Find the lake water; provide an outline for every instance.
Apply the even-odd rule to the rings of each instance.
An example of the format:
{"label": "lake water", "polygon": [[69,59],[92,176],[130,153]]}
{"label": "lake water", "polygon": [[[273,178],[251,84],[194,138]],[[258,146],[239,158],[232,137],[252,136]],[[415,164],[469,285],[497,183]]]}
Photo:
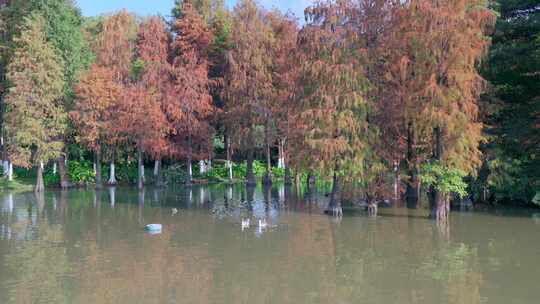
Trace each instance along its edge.
{"label": "lake water", "polygon": [[[540,211],[456,212],[452,212],[448,225],[439,225],[427,218],[428,210],[396,206],[379,209],[378,217],[369,217],[365,211],[346,211],[342,220],[322,214],[327,198],[322,195],[298,195],[280,185],[270,189],[247,190],[244,186],[215,186],[180,188],[170,190],[146,189],[143,193],[130,189],[106,189],[100,192],[77,190],[67,192],[51,191],[39,197],[31,193],[0,196],[0,303],[130,303],[280,303],[440,303],[472,304],[479,303],[540,303]],[[142,227],[150,222],[164,225],[161,234],[147,234]],[[262,218],[267,219],[268,227],[260,230],[257,223]],[[251,227],[242,229],[242,219],[251,218]]]}

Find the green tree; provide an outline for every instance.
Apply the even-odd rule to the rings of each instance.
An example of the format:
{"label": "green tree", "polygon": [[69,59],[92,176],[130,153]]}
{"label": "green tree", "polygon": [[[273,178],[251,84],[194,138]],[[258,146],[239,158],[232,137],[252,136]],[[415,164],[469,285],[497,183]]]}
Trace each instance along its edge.
{"label": "green tree", "polygon": [[224,11],[224,0],[175,0],[174,6],[172,10],[172,14],[175,19],[181,18],[185,10],[184,6],[189,3],[197,12],[208,25],[210,25],[215,17]]}
{"label": "green tree", "polygon": [[66,95],[72,95],[72,88],[81,70],[88,66],[90,59],[88,47],[83,35],[82,26],[83,20],[79,10],[71,0],[11,0],[2,12],[2,17],[9,28],[10,36],[16,36],[20,32],[24,16],[28,16],[37,11],[44,19],[44,31],[46,38],[55,48],[57,55],[63,59],[63,69],[66,80],[64,88]]}
{"label": "green tree", "polygon": [[38,177],[35,190],[39,192],[44,190],[43,177],[43,164],[59,156],[64,146],[61,137],[66,128],[67,117],[62,103],[63,89],[65,85],[61,59],[56,53],[53,46],[47,42],[44,34],[45,22],[44,18],[34,12],[31,16],[24,17],[21,33],[19,37],[13,38],[15,47],[11,62],[7,67],[7,81],[10,86],[5,100],[6,106],[5,122],[6,126],[6,139],[9,153],[14,164],[25,167],[37,166]]}
{"label": "green tree", "polygon": [[[64,105],[68,110],[72,107],[74,98],[73,87],[76,82],[81,71],[87,67],[91,60],[91,56],[86,39],[83,34],[82,27],[83,19],[78,9],[72,0],[11,0],[7,6],[0,10],[0,15],[4,22],[5,27],[3,31],[5,38],[0,44],[5,44],[4,52],[7,61],[14,48],[13,41],[13,37],[19,35],[24,17],[36,12],[43,16],[44,20],[44,31],[47,41],[53,46],[56,53],[62,60],[62,68],[65,79],[63,91],[63,101]],[[58,161],[60,171],[62,187],[66,187],[69,183],[64,166],[64,155],[63,153]],[[64,141],[68,143],[73,141],[69,134],[64,134]],[[0,74],[2,64],[0,62]]]}
{"label": "green tree", "polygon": [[[485,147],[485,171],[479,178],[480,193],[491,193],[491,199],[498,201],[514,201],[530,203],[536,193],[540,193],[540,127],[540,47],[540,11],[537,0],[498,0],[495,7],[500,16],[497,22],[495,31],[492,37],[493,43],[487,59],[484,63],[482,73],[492,85],[492,89],[485,97],[485,121],[489,127],[490,142]],[[488,194],[483,197],[489,199]]]}

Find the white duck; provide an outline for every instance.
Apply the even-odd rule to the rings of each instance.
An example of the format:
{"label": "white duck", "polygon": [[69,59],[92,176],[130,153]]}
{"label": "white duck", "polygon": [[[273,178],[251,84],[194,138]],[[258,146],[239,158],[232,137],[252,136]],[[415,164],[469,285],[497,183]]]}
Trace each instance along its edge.
{"label": "white duck", "polygon": [[177,214],[178,213],[178,209],[177,208],[173,208],[172,210],[172,214],[173,216]]}
{"label": "white duck", "polygon": [[247,219],[242,219],[241,225],[242,229],[243,232],[245,229],[249,229],[250,227],[250,220],[249,218]]}
{"label": "white duck", "polygon": [[266,219],[259,219],[259,229],[264,229],[268,227],[268,225]]}

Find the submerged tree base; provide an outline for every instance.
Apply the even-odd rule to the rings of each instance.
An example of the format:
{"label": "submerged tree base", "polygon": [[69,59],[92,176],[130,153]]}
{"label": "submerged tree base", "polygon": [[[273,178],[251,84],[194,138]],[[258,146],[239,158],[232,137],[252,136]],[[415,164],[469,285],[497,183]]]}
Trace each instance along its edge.
{"label": "submerged tree base", "polygon": [[433,201],[431,204],[431,213],[430,217],[438,221],[445,221],[448,219],[450,212],[450,203],[448,199],[441,198],[437,198],[434,203]]}
{"label": "submerged tree base", "polygon": [[325,214],[336,217],[343,217],[343,210],[341,206],[341,204],[338,205],[330,206],[330,204],[324,212]]}
{"label": "submerged tree base", "polygon": [[273,182],[272,177],[272,176],[267,174],[267,175],[264,176],[262,180],[263,185],[268,185],[266,186],[272,185]]}
{"label": "submerged tree base", "polygon": [[370,217],[374,217],[377,216],[378,212],[378,207],[377,203],[370,203],[367,208],[368,214]]}

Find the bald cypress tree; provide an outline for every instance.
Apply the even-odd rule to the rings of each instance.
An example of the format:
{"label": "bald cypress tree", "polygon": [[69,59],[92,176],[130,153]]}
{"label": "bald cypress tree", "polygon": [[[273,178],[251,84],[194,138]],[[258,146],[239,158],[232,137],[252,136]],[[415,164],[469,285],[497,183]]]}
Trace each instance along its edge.
{"label": "bald cypress tree", "polygon": [[[71,0],[8,0],[3,8],[0,3],[0,38],[0,57],[3,57],[6,63],[13,52],[13,38],[20,34],[22,24],[24,20],[24,16],[28,16],[35,12],[41,15],[45,21],[43,30],[47,40],[54,48],[55,52],[62,60],[62,68],[65,78],[62,100],[65,108],[69,110],[73,105],[74,94],[73,87],[79,76],[81,71],[87,67],[91,57],[87,42],[84,38],[82,30],[82,23],[83,19],[79,10]],[[62,187],[67,187],[69,183],[65,167],[65,158],[67,154],[62,153],[58,161],[61,183]],[[73,138],[68,131],[64,136],[64,142],[68,144],[73,142]],[[2,71],[2,59],[0,59],[0,84],[2,81],[1,77]],[[7,163],[8,155],[4,155],[4,159]],[[0,97],[2,92],[0,87]]]}
{"label": "bald cypress tree", "polygon": [[11,62],[7,67],[7,79],[9,86],[8,92],[5,99],[6,107],[5,121],[7,146],[13,163],[23,167],[37,166],[37,181],[35,191],[39,192],[44,190],[43,175],[43,164],[58,157],[61,153],[63,148],[62,135],[66,128],[67,117],[62,102],[64,83],[64,76],[62,68],[62,62],[51,44],[47,43],[44,33],[45,21],[40,15],[35,13],[23,19],[21,34],[14,39],[14,51]]}
{"label": "bald cypress tree", "polygon": [[212,40],[212,34],[197,12],[193,8],[188,2],[183,5],[183,17],[176,20],[173,29],[176,35],[171,45],[172,63],[172,93],[169,97],[165,109],[173,130],[173,140],[175,144],[175,155],[184,156],[187,160],[188,173],[187,184],[192,184],[192,174],[191,163],[193,158],[201,159],[210,154],[212,143],[211,139],[213,131],[208,122],[215,110],[210,93],[210,82],[208,76],[208,69],[209,65],[208,54],[209,46]]}
{"label": "bald cypress tree", "polygon": [[340,191],[343,178],[359,176],[364,170],[363,166],[369,145],[370,130],[368,123],[369,106],[366,97],[369,85],[363,66],[365,59],[364,52],[352,21],[357,11],[351,1],[323,1],[306,10],[308,23],[299,36],[301,57],[300,80],[302,89],[299,96],[300,102],[300,111],[299,118],[302,122],[301,126],[304,136],[305,150],[305,158],[311,169],[333,176],[333,187],[329,208],[329,212],[341,208]]}
{"label": "bald cypress tree", "polygon": [[[228,66],[225,74],[223,96],[225,100],[225,122],[229,130],[229,135],[247,156],[247,184],[251,186],[256,183],[253,171],[253,161],[256,143],[255,139],[256,133],[256,127],[264,124],[268,100],[272,97],[272,60],[270,52],[272,33],[270,25],[266,22],[265,17],[266,12],[252,0],[245,0],[238,3],[233,12],[232,30],[230,36],[232,47],[228,54],[227,62]],[[237,117],[243,117],[240,121]]]}
{"label": "bald cypress tree", "polygon": [[[155,110],[151,113],[157,114],[156,109],[160,109],[160,112],[165,113],[167,94],[173,92],[170,90],[171,68],[169,61],[170,47],[171,36],[164,21],[158,17],[152,17],[140,25],[137,42],[137,61],[143,63],[144,68],[141,72],[140,78],[138,82],[145,87],[147,91],[153,92],[157,97],[150,110]],[[171,142],[165,131],[159,136],[148,136],[145,140],[145,153],[147,153],[155,159],[155,168],[154,173],[158,187],[163,185],[161,170],[161,159],[170,155]],[[158,118],[159,123],[152,125],[147,125],[148,131],[164,130],[170,128],[168,120],[160,121]]]}
{"label": "bald cypress tree", "polygon": [[215,15],[224,10],[225,2],[224,0],[175,0],[175,3],[172,12],[173,17],[177,19],[183,16],[186,10],[186,5],[190,5],[189,9],[193,8],[200,15],[204,22],[210,24]]}
{"label": "bald cypress tree", "polygon": [[[399,109],[391,120],[399,121],[404,128],[403,133],[408,133],[407,157],[411,179],[415,179],[413,172],[422,164],[429,162],[435,163],[442,171],[449,172],[458,170],[461,175],[474,174],[481,163],[481,152],[478,145],[484,140],[482,132],[483,126],[479,118],[479,98],[485,87],[485,80],[478,74],[477,66],[491,44],[487,34],[495,19],[494,13],[486,7],[485,1],[455,0],[446,1],[410,0],[394,11],[394,18],[395,25],[385,45],[387,51],[386,88],[398,98],[394,98],[393,108]],[[446,218],[449,210],[450,193],[441,190],[442,180],[430,181],[433,207],[433,217],[440,219]]]}
{"label": "bald cypress tree", "polygon": [[96,61],[91,67],[81,78],[75,89],[77,97],[77,102],[71,114],[75,126],[78,132],[78,141],[94,152],[96,168],[96,187],[102,187],[101,170],[101,162],[103,154],[108,152],[113,155],[118,144],[125,142],[125,138],[118,128],[118,110],[127,87],[131,81],[131,75],[137,31],[137,27],[134,16],[125,11],[121,11],[103,20],[102,30],[97,37],[95,47]]}

